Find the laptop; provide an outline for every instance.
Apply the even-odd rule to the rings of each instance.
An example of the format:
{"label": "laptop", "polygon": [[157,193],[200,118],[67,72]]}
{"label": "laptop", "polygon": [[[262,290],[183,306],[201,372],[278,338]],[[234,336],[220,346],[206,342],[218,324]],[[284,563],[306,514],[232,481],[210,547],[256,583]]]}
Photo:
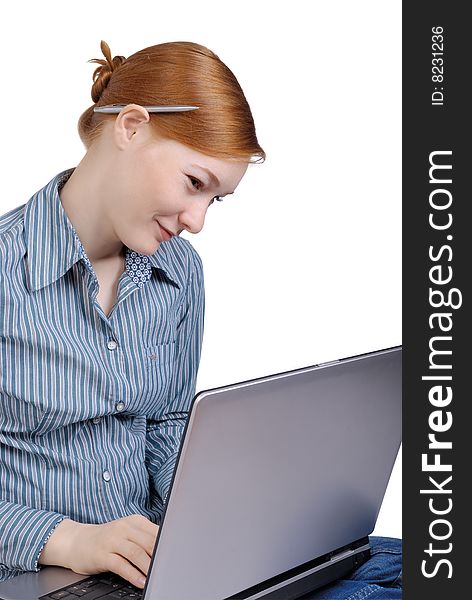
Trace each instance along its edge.
{"label": "laptop", "polygon": [[137,598],[144,600],[294,600],[348,573],[369,558],[369,535],[373,530],[401,442],[401,346],[201,391],[193,398],[144,589],[139,589],[112,573],[83,576],[61,567],[43,566],[38,573],[29,572],[0,583],[1,600],[91,600],[97,598]]}

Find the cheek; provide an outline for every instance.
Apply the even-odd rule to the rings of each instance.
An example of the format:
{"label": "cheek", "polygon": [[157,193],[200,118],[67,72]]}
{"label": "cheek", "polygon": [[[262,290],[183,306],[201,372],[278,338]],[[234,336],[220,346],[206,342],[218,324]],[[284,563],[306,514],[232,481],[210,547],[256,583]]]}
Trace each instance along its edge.
{"label": "cheek", "polygon": [[133,189],[128,188],[132,198],[130,203],[131,211],[139,219],[151,219],[159,216],[172,216],[179,212],[185,203],[185,187],[179,176],[171,176],[170,171],[175,171],[175,166],[167,165],[161,156],[156,158],[153,154],[144,153],[140,156],[141,160],[134,165],[133,180],[134,184]]}
{"label": "cheek", "polygon": [[178,178],[171,179],[164,177],[161,179],[156,180],[153,189],[154,196],[153,200],[156,211],[160,211],[160,214],[165,215],[174,215],[180,212],[184,209],[187,199],[185,187]]}
{"label": "cheek", "polygon": [[180,194],[175,184],[168,183],[161,180],[157,179],[143,183],[141,198],[137,198],[137,204],[142,207],[144,212],[152,218],[159,216],[169,216],[174,215],[182,209],[183,202],[181,192]]}

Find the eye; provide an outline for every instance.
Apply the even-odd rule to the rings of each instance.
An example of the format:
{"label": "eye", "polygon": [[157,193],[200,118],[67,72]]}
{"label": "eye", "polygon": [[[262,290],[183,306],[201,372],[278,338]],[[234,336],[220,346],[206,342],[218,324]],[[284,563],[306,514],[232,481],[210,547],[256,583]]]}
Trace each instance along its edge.
{"label": "eye", "polygon": [[[187,175],[191,181],[192,182],[192,186],[199,191],[204,187],[204,185],[198,178],[188,175]],[[209,206],[216,200],[218,202],[222,202],[224,198],[224,197],[220,196],[216,196],[210,201]]]}
{"label": "eye", "polygon": [[[202,186],[203,188],[203,183],[198,179],[192,176],[188,175],[189,179],[191,180],[193,188],[194,187],[196,187],[196,189],[201,189]],[[196,181],[196,186],[195,184]]]}

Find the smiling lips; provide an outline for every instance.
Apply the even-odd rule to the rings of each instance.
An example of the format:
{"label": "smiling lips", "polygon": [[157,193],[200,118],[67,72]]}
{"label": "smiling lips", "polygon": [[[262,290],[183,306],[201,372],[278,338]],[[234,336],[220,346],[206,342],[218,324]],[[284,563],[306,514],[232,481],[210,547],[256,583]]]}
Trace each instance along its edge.
{"label": "smiling lips", "polygon": [[160,228],[164,241],[170,240],[173,236],[174,234],[166,229],[157,221],[156,221],[158,224]]}

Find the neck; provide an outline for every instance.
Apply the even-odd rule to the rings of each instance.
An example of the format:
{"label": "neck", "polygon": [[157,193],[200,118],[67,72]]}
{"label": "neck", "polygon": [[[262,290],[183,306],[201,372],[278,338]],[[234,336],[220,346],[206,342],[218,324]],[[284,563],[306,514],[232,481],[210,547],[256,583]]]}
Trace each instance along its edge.
{"label": "neck", "polygon": [[75,169],[59,193],[61,203],[68,217],[75,229],[91,262],[107,261],[123,257],[124,245],[116,234],[108,215],[108,199],[106,191],[107,169],[99,155],[99,151],[92,146]]}

